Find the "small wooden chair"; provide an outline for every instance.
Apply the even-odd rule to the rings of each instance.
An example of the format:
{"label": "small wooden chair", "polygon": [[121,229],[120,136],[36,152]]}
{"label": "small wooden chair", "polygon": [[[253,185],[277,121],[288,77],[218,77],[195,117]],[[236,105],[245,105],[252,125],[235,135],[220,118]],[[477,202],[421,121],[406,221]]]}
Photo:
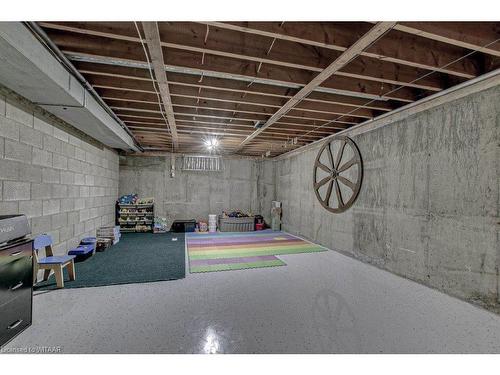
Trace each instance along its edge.
{"label": "small wooden chair", "polygon": [[[44,275],[43,280],[45,281],[49,279],[51,269],[54,272],[58,288],[64,288],[63,268],[67,267],[70,280],[76,280],[74,261],[75,256],[69,255],[54,256],[52,248],[52,239],[50,235],[45,234],[36,237],[34,241],[34,254],[35,258],[34,273],[34,283],[36,283],[39,268],[44,270]],[[38,251],[43,248],[45,248],[45,258],[39,258]]]}

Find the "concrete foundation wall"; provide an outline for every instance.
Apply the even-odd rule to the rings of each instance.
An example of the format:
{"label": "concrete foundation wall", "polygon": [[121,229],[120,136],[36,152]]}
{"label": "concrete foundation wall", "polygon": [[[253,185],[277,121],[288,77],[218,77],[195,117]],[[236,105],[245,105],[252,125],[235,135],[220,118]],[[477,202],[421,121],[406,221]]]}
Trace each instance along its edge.
{"label": "concrete foundation wall", "polygon": [[262,214],[265,218],[269,219],[271,201],[274,196],[274,162],[264,162],[252,159],[224,158],[224,171],[216,172],[182,171],[182,156],[176,156],[176,163],[175,178],[170,178],[171,155],[154,157],[138,156],[128,156],[120,158],[120,168],[119,191],[120,195],[134,193],[142,197],[154,197],[156,215],[168,218],[170,222],[176,219],[198,219],[208,220],[208,214],[217,214],[224,210],[238,210],[249,211],[255,214]]}
{"label": "concrete foundation wall", "polygon": [[353,207],[341,214],[333,214],[322,208],[315,196],[312,185],[314,160],[321,144],[276,162],[277,200],[283,201],[283,228],[324,245],[413,280],[423,283],[464,299],[480,301],[493,306],[498,301],[500,248],[499,241],[499,154],[500,86],[491,88],[413,115],[405,119],[372,131],[353,136],[364,161],[364,178],[359,196]]}
{"label": "concrete foundation wall", "polygon": [[81,238],[90,235],[95,236],[95,229],[102,225],[112,225],[114,221],[114,206],[118,193],[118,179],[119,161],[117,153],[101,145],[70,126],[56,119],[39,108],[3,88],[0,92],[0,215],[25,214],[29,219],[33,235],[48,233],[53,237],[55,253],[62,254],[78,244]]}

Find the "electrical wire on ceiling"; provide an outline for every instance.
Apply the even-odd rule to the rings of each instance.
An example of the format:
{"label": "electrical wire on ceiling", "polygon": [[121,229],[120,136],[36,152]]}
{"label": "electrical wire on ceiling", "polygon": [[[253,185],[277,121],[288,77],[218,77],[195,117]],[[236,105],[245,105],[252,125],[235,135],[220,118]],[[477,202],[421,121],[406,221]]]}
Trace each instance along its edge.
{"label": "electrical wire on ceiling", "polygon": [[[456,59],[425,74],[413,80],[409,84],[414,83],[428,76],[437,72],[470,56],[475,53],[479,52],[483,49],[488,47],[500,41],[500,38],[495,40],[477,48],[470,52]],[[378,99],[373,99],[369,101],[353,109],[353,110],[325,123],[316,127],[297,137],[297,141],[305,137],[316,130],[320,129],[333,123],[345,117],[346,117],[359,110],[366,107]],[[405,85],[400,85],[394,89],[389,91],[381,96],[386,96],[396,92],[407,86]]]}
{"label": "electrical wire on ceiling", "polygon": [[[134,24],[138,34],[142,47],[144,51],[148,66],[148,69],[154,90],[157,96],[160,112],[166,124],[171,137],[172,137],[171,129],[166,116],[164,112],[162,103],[161,96],[157,88],[155,83],[156,81],[154,78],[150,60],[149,57],[144,41],[136,21],[134,21]],[[172,141],[171,147],[173,153],[173,143]]]}

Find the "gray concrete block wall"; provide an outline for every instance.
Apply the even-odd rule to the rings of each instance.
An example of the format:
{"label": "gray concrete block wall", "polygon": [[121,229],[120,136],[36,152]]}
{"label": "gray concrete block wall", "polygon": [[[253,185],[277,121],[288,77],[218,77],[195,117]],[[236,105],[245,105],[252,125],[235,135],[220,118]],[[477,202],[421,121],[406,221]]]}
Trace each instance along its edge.
{"label": "gray concrete block wall", "polygon": [[290,156],[276,162],[276,199],[283,201],[283,229],[301,235],[328,247],[345,253],[407,278],[417,281],[463,299],[480,303],[494,308],[498,307],[500,281],[498,271],[500,260],[499,225],[499,165],[500,87],[497,86],[413,115],[405,119],[372,131],[352,137],[359,147],[364,163],[364,178],[359,197],[352,208],[341,214],[332,214],[321,207],[314,194],[312,183],[313,164],[320,145]]}
{"label": "gray concrete block wall", "polygon": [[187,219],[208,220],[208,214],[217,214],[224,210],[241,210],[263,215],[269,220],[270,208],[270,202],[274,193],[274,163],[253,159],[231,158],[224,158],[224,172],[206,172],[182,171],[182,156],[176,156],[176,169],[174,178],[170,177],[171,156],[151,157],[139,156],[120,157],[120,176],[119,189],[120,195],[135,193],[142,197],[154,197],[156,214],[167,218],[170,222],[176,219]]}
{"label": "gray concrete block wall", "polygon": [[28,216],[33,234],[50,233],[55,241],[54,249],[57,254],[63,254],[79,243],[80,239],[85,236],[94,235],[97,226],[114,224],[114,205],[118,196],[119,158],[117,153],[88,138],[77,130],[54,119],[35,106],[13,94],[1,92],[0,97],[0,211],[1,215],[22,213]]}

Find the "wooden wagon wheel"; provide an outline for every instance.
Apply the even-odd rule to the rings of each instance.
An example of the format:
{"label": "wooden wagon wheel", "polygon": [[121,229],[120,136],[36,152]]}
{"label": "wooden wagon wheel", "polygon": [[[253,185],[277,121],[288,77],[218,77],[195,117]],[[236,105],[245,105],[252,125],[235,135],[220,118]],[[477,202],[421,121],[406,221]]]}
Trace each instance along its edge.
{"label": "wooden wagon wheel", "polygon": [[[338,136],[324,143],[317,156],[314,164],[313,185],[316,196],[323,207],[329,211],[335,213],[340,213],[346,211],[353,204],[357,197],[360,190],[362,179],[362,161],[360,153],[355,143],[349,138],[345,136]],[[326,153],[328,161],[325,163],[321,161],[322,155]],[[326,191],[320,192],[320,189],[326,185]],[[350,154],[352,156],[347,160],[346,154]],[[324,177],[320,177],[320,169],[323,173]],[[333,190],[335,190],[335,198],[332,197]],[[340,188],[342,184],[347,188]],[[351,175],[348,179],[347,173]]]}

